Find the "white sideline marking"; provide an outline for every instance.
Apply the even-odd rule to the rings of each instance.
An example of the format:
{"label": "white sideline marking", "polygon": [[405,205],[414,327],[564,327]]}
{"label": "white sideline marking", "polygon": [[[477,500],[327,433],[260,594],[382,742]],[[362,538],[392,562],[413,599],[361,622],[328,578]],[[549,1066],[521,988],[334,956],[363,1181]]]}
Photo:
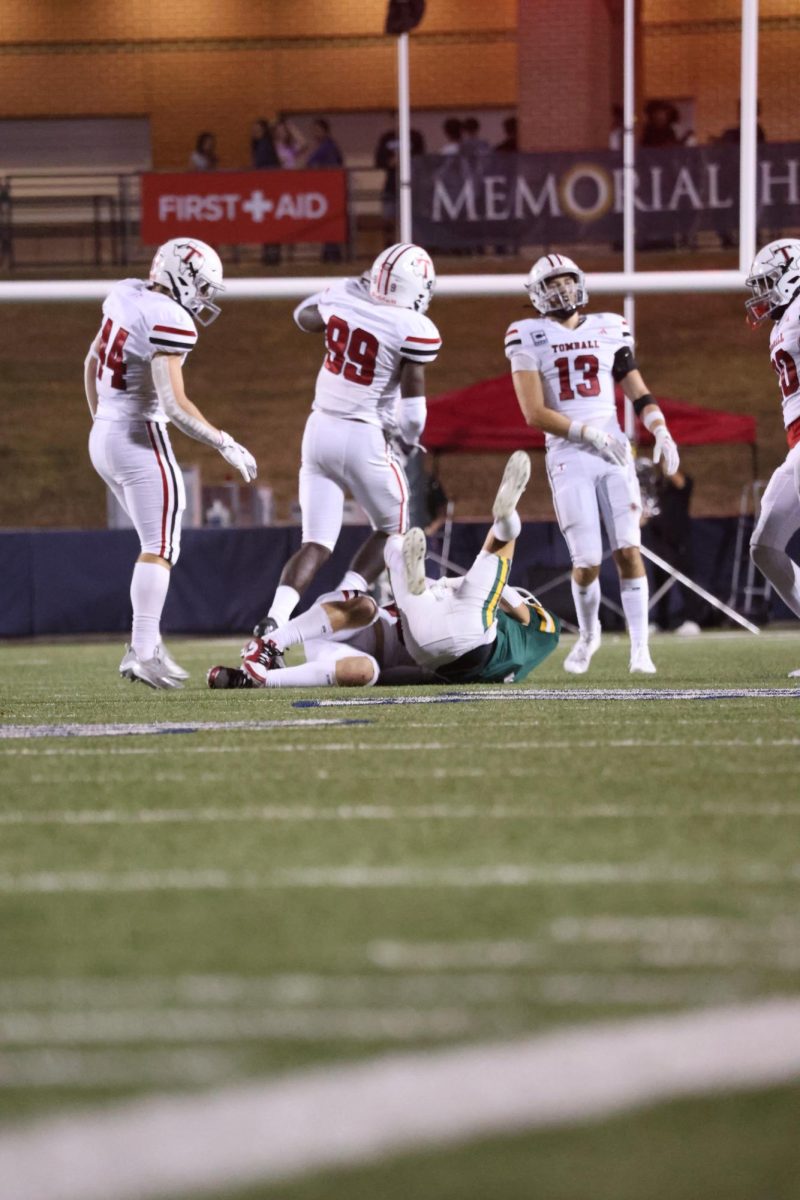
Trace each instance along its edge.
{"label": "white sideline marking", "polygon": [[[758,736],[753,738],[699,739],[677,739],[637,738],[580,740],[583,748],[751,748],[756,749],[800,746],[800,736],[768,739]],[[439,741],[422,742],[368,742],[320,743],[315,749],[316,755],[331,752],[363,753],[425,751],[434,752],[456,749],[463,755],[470,749],[460,741]],[[146,747],[105,747],[101,749],[65,747],[49,748],[16,748],[0,747],[0,754],[25,757],[108,756],[163,754],[163,744]],[[527,751],[534,754],[547,750],[575,750],[575,739],[543,740],[529,739],[515,742],[502,742],[492,739],[493,750]],[[181,754],[201,754],[242,753],[242,746],[182,746],[169,743],[169,756]],[[269,754],[307,754],[310,748],[305,741],[285,744],[269,744]]]}
{"label": "white sideline marking", "polygon": [[50,737],[68,738],[79,737],[107,737],[161,735],[176,735],[210,731],[248,730],[253,731],[269,729],[298,728],[353,724],[364,725],[364,721],[344,721],[340,719],[283,720],[204,722],[190,720],[183,722],[116,723],[105,724],[75,723],[16,725],[0,725],[0,740],[31,739]]}
{"label": "white sideline marking", "polygon": [[605,885],[679,884],[703,886],[723,882],[745,885],[790,884],[800,880],[800,863],[784,867],[755,863],[720,871],[712,865],[667,864],[644,862],[616,863],[590,862],[569,864],[507,864],[425,867],[392,866],[372,867],[358,865],[281,868],[261,874],[253,871],[233,872],[221,868],[108,872],[47,871],[0,875],[0,894],[143,893],[162,891],[221,891],[274,889],[460,888]]}
{"label": "white sideline marking", "polygon": [[611,688],[513,688],[506,690],[448,692],[430,696],[421,695],[335,699],[306,699],[293,702],[293,707],[300,708],[409,705],[420,704],[456,704],[487,701],[614,701],[717,700],[745,698],[800,698],[800,688],[707,688],[703,689]]}
{"label": "white sideline marking", "polygon": [[[589,804],[568,810],[519,805],[493,805],[440,803],[408,806],[385,805],[278,806],[202,807],[195,809],[93,809],[50,811],[13,810],[0,813],[0,826],[129,826],[155,824],[280,823],[422,821],[437,820],[560,821],[652,819],[689,820],[702,816],[779,817],[800,817],[800,802],[772,802],[745,804],[730,802],[705,801],[682,808],[667,805]],[[493,772],[447,771],[446,778],[482,776]],[[64,784],[98,784],[97,778],[61,779]]]}
{"label": "white sideline marking", "polygon": [[469,1142],[473,1139],[581,1122],[677,1098],[773,1086],[796,1078],[800,1072],[800,1000],[777,999],[740,1006],[564,1028],[547,1034],[476,1046],[380,1057],[371,1061],[296,1072],[280,1078],[245,1083],[198,1096],[164,1096],[29,1121],[0,1134],[0,1178],[14,1200],[129,1200],[206,1194],[273,1180],[286,1180],[317,1170],[375,1161],[414,1150]]}

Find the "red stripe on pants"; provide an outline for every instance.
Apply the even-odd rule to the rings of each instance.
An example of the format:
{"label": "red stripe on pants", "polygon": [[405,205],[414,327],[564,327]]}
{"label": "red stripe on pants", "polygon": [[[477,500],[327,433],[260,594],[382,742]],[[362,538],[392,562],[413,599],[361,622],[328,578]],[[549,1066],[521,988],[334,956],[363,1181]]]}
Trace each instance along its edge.
{"label": "red stripe on pants", "polygon": [[161,545],[159,553],[159,557],[166,558],[166,528],[169,503],[169,492],[166,474],[156,442],[152,432],[150,422],[146,422],[146,427],[151,444],[156,456],[162,479],[163,497],[163,501],[161,535]]}

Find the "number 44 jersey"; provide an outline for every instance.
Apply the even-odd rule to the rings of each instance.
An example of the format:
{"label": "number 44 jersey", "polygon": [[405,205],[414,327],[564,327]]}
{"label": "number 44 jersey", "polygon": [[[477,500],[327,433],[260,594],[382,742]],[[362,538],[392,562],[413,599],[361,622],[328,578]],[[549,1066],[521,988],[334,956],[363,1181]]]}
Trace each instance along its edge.
{"label": "number 44 jersey", "polygon": [[148,286],[147,282],[139,279],[125,279],[115,284],[104,301],[98,349],[97,393],[98,397],[97,417],[107,420],[145,420],[167,423],[168,418],[161,408],[152,377],[151,362],[156,353],[178,354],[183,359],[197,342],[197,331],[191,315],[169,296]]}
{"label": "number 44 jersey", "polygon": [[349,279],[334,284],[307,302],[316,304],[326,325],[325,340],[326,355],[317,378],[313,408],[347,419],[361,420],[382,427],[391,426],[393,408],[398,395],[400,371],[404,359],[426,366],[435,360],[441,347],[441,339],[436,327],[428,317],[415,311],[374,301],[360,280]]}
{"label": "number 44 jersey", "polygon": [[[615,399],[614,363],[619,350],[633,348],[633,341],[627,321],[616,313],[585,314],[577,326],[571,329],[547,317],[522,319],[512,323],[505,336],[505,352],[513,371],[529,370],[538,372],[541,377],[546,407],[584,424],[588,424],[621,438]],[[549,449],[566,446],[566,440],[547,433],[546,442]]]}

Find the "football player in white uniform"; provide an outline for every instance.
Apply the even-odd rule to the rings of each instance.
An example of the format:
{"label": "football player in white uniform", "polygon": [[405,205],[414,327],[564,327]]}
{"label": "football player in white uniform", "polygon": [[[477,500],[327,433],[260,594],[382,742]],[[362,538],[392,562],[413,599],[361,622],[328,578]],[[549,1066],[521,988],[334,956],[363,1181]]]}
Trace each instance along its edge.
{"label": "football player in white uniform", "polygon": [[130,593],[133,610],[131,642],[119,666],[121,676],[161,689],[178,688],[188,674],[168,656],[161,640],[160,621],[169,586],[170,572],[178,557],[185,498],[183,478],[171,446],[167,426],[170,421],[185,434],[214,448],[249,482],[256,477],[256,461],[246,449],[210,423],[184,393],[182,364],[198,339],[195,321],[206,326],[220,313],[214,297],[223,290],[223,268],[217,253],[207,244],[192,238],[175,238],[158,248],[147,280],[126,279],[115,284],[104,301],[101,327],[89,350],[84,366],[85,391],[93,421],[88,447],[92,464],[134,523],[142,549],[134,567]]}
{"label": "football player in white uniform", "polygon": [[529,273],[526,289],[539,316],[513,322],[505,335],[505,351],[511,365],[515,390],[526,422],[545,431],[547,470],[558,524],[568,544],[572,563],[572,589],[579,625],[579,639],[563,664],[568,673],[585,674],[601,641],[599,572],[602,555],[601,519],[607,533],[620,580],[621,598],[631,642],[630,672],[655,673],[648,645],[649,587],[640,548],[641,497],[630,447],[617,421],[614,384],[618,382],[655,440],[654,461],[670,476],[679,468],[679,454],[660,409],[648,391],[634,359],[632,335],[624,318],[612,313],[580,314],[588,299],[584,274],[573,261],[557,253],[540,257]]}
{"label": "football player in white uniform", "polygon": [[362,591],[383,571],[383,550],[388,534],[406,531],[408,519],[408,487],[402,467],[392,452],[390,438],[396,434],[410,447],[418,444],[426,420],[425,367],[436,359],[442,342],[434,323],[425,315],[435,287],[435,268],[426,250],[412,244],[397,244],[380,253],[366,278],[341,280],[299,304],[293,317],[303,332],[325,333],[325,356],[317,378],[314,401],[303,436],[299,489],[302,518],[302,546],[284,567],[272,604],[253,632],[260,637],[285,624],[316,573],[331,555],[341,530],[345,494],[348,490],[368,516],[373,532],[358,553],[340,584],[340,589]]}
{"label": "football player in white uniform", "polygon": [[[768,317],[774,322],[769,343],[771,364],[777,375],[782,397],[783,420],[789,449],[784,461],[773,474],[762,497],[759,517],[751,539],[750,548],[752,560],[770,582],[786,605],[800,618],[800,569],[786,552],[787,543],[800,527],[800,239],[779,239],[764,246],[755,257],[746,284],[754,294],[745,302],[750,325],[756,327]],[[800,677],[800,670],[794,670],[790,676]]]}

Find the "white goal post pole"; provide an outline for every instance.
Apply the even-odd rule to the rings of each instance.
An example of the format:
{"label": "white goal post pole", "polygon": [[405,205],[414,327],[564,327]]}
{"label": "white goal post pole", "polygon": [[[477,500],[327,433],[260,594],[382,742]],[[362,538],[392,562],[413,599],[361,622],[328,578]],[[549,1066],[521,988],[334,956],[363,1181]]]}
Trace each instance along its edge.
{"label": "white goal post pole", "polygon": [[398,36],[397,53],[398,96],[399,184],[399,237],[401,242],[408,243],[412,241],[412,203],[411,180],[410,127],[409,38],[408,32]]}
{"label": "white goal post pole", "polygon": [[[624,87],[623,100],[623,268],[626,276],[635,272],[635,212],[634,199],[636,178],[635,167],[635,51],[635,0],[624,0],[623,69]],[[635,297],[633,291],[627,290],[624,297],[624,315],[635,339]],[[625,396],[624,405],[624,430],[629,439],[633,438],[635,430],[635,415],[631,401]]]}
{"label": "white goal post pole", "polygon": [[[702,271],[660,271],[627,273],[601,272],[587,274],[587,286],[593,294],[670,294],[740,292],[744,289],[745,272],[733,270],[706,270]],[[0,282],[0,302],[41,302],[103,301],[116,280],[96,279],[80,281],[53,280]],[[302,299],[331,285],[334,276],[299,276],[288,278],[244,277],[226,279],[223,301],[253,299],[286,300]],[[458,297],[523,296],[526,276],[522,274],[473,274],[441,275],[437,275],[436,298]]]}
{"label": "white goal post pole", "polygon": [[740,168],[739,267],[742,272],[748,272],[756,251],[757,197],[757,142],[758,34],[759,0],[742,0],[742,33],[740,103],[739,125],[740,131]]}

